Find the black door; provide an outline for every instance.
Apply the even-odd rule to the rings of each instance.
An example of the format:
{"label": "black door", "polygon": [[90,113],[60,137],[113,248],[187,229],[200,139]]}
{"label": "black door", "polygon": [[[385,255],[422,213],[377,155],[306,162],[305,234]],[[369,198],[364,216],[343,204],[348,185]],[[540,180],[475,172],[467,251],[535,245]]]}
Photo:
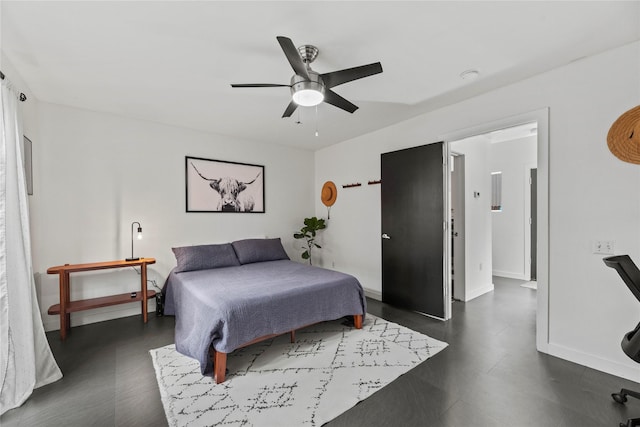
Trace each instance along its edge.
{"label": "black door", "polygon": [[443,152],[444,144],[440,142],[423,146],[381,154],[381,165],[382,269],[382,295],[383,301],[396,306],[443,318],[445,313],[443,265],[444,249],[444,183]]}

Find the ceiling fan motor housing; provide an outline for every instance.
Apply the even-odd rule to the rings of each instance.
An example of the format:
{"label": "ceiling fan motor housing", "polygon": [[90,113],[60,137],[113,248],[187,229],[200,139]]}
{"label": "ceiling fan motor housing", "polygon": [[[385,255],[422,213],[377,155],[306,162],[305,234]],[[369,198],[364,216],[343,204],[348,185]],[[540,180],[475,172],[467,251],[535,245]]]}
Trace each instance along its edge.
{"label": "ceiling fan motor housing", "polygon": [[305,64],[309,64],[313,62],[317,57],[319,50],[316,46],[310,45],[303,45],[298,47],[298,51],[302,59]]}

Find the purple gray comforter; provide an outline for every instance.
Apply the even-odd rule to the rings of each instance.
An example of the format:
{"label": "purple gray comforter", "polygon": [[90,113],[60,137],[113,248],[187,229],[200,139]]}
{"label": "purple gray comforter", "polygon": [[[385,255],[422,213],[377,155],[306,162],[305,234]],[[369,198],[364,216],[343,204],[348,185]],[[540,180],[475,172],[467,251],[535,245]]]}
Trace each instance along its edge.
{"label": "purple gray comforter", "polygon": [[344,316],[366,313],[366,301],[362,287],[356,278],[343,273],[302,264],[287,260],[254,263],[233,267],[175,273],[171,271],[165,286],[165,314],[176,316],[175,340],[178,351],[199,361],[203,375],[212,373],[212,365],[208,351],[211,344],[219,352],[229,353],[244,344],[262,336],[282,333],[318,322],[337,319]]}

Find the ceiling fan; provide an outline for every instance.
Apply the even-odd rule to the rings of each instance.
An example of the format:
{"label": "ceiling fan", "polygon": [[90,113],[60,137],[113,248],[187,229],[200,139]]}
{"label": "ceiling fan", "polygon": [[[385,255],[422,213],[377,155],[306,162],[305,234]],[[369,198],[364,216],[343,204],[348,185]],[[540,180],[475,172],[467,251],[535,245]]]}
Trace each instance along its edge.
{"label": "ceiling fan", "polygon": [[311,45],[303,45],[296,49],[291,39],[283,36],[278,36],[277,39],[295,74],[291,77],[290,84],[230,84],[235,88],[289,87],[292,95],[292,100],[284,111],[283,118],[291,116],[298,106],[314,106],[324,102],[333,105],[350,113],[356,111],[358,107],[330,89],[334,87],[355,80],[383,72],[380,62],[322,74],[317,73],[311,69],[310,64],[316,59],[319,49]]}

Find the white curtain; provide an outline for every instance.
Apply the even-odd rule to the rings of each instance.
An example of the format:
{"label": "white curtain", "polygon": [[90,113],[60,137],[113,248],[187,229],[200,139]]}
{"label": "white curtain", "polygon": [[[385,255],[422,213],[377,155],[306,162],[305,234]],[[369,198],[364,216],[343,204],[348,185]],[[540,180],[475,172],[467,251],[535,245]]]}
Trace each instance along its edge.
{"label": "white curtain", "polygon": [[31,256],[29,220],[25,174],[23,167],[21,112],[18,103],[18,93],[5,78],[1,87],[0,142],[0,415],[13,408],[20,406],[32,394],[33,389],[60,379],[62,375],[54,359],[45,335],[36,295]]}

